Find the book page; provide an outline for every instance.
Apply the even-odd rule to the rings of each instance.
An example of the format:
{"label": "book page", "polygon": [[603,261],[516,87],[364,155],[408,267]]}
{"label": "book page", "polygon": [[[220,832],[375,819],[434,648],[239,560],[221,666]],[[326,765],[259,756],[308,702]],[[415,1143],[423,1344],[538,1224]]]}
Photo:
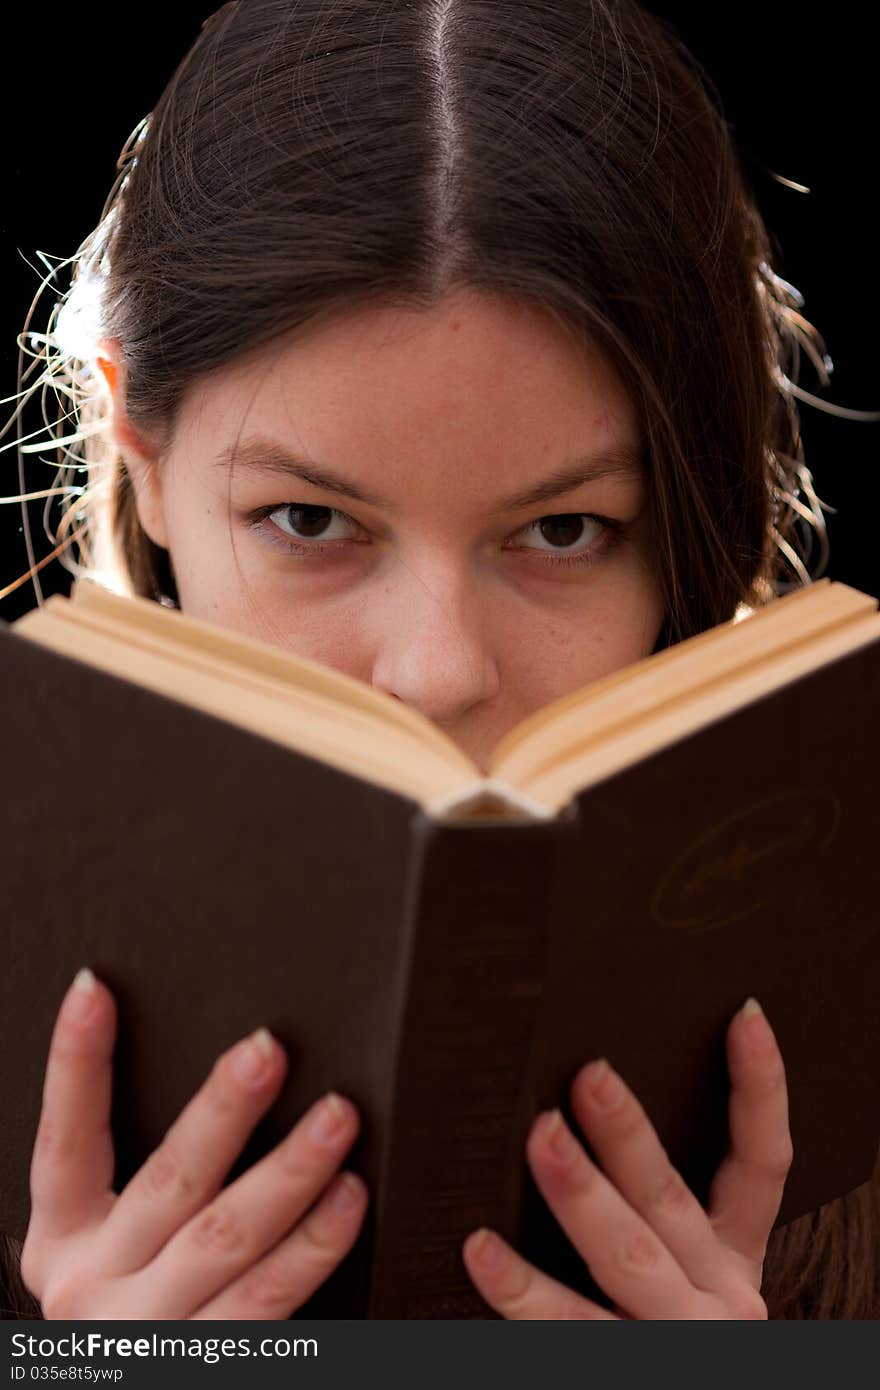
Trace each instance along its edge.
{"label": "book page", "polygon": [[853,617],[877,610],[877,601],[845,585],[825,583],[778,599],[745,621],[728,623],[700,634],[552,703],[513,730],[494,750],[489,774],[522,787],[546,764],[573,755],[575,751],[609,737],[617,726],[641,717],[647,719],[665,701],[674,700],[705,685],[713,686],[746,664],[769,660],[780,652]]}
{"label": "book page", "polygon": [[74,621],[69,603],[54,606],[51,598],[40,611],[27,614],[12,626],[23,637],[210,714],[349,773],[425,804],[436,796],[453,795],[476,780],[476,776],[410,733],[390,725],[384,727],[361,710],[316,697],[314,692],[287,690],[281,698],[276,690],[252,684],[241,667],[222,672],[208,663],[186,663],[173,648],[163,651],[132,639],[130,631],[121,637],[109,629],[113,626]]}
{"label": "book page", "polygon": [[874,600],[874,613],[857,616],[840,627],[827,630],[815,639],[790,646],[773,660],[762,663],[746,663],[727,677],[660,703],[649,720],[637,717],[617,724],[610,736],[584,739],[576,749],[569,748],[558,759],[546,761],[525,780],[525,789],[531,796],[559,810],[568,803],[573,795],[730,713],[848,653],[880,642],[880,617]]}
{"label": "book page", "polygon": [[[172,646],[182,660],[195,664],[200,658],[203,669],[238,673],[238,679],[266,690],[268,680],[281,696],[285,689],[312,693],[321,699],[358,709],[385,723],[390,723],[434,747],[460,763],[464,755],[444,733],[415,710],[335,668],[257,640],[187,616],[142,597],[121,597],[92,581],[76,581],[69,602],[77,616],[94,624],[104,620],[137,632],[142,645],[159,650]],[[476,776],[476,768],[466,759],[468,771]]]}

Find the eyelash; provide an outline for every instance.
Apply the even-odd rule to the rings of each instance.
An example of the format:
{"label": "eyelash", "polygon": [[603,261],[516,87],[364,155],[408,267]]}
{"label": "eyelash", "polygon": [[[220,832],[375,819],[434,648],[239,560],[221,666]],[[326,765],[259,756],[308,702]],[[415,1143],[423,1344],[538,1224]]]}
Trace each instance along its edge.
{"label": "eyelash", "polygon": [[[542,557],[543,561],[552,566],[590,565],[622,538],[626,524],[614,519],[583,512],[548,513],[519,528],[515,535],[541,522],[565,516],[584,517],[602,527],[603,535],[587,550],[573,555],[555,554],[538,550],[534,552]],[[307,545],[298,545],[279,531],[275,534],[266,523],[273,513],[290,508],[321,505],[301,503],[283,503],[264,506],[249,514],[247,524],[268,543],[278,547],[287,553],[306,558],[325,555],[339,549],[341,542]],[[342,511],[329,507],[320,509],[329,511],[332,518],[340,518],[357,526],[357,522]]]}

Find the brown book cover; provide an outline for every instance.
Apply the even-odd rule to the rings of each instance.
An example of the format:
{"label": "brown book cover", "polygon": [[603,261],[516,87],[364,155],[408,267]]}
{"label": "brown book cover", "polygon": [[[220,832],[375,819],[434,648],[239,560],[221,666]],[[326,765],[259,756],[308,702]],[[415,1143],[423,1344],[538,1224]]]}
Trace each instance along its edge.
{"label": "brown book cover", "polygon": [[287,1047],[291,1066],[286,1086],[228,1176],[233,1178],[282,1137],[303,1110],[329,1087],[358,1104],[364,1129],[347,1162],[365,1175],[372,1196],[366,1226],[352,1254],[299,1313],[310,1317],[465,1318],[494,1316],[472,1288],[459,1255],[464,1236],[481,1223],[496,1227],[545,1270],[593,1295],[597,1290],[534,1187],[524,1159],[525,1135],[538,1109],[567,1102],[568,1083],[582,1062],[605,1054],[639,1095],[675,1163],[702,1199],[726,1146],[725,1026],[749,993],[765,1005],[787,1062],[795,1157],[778,1222],[786,1222],[868,1180],[880,1134],[880,862],[876,853],[880,642],[875,640],[725,715],[583,791],[554,819],[435,821],[416,801],[0,628],[0,703],[3,1075],[0,1090],[0,1228],[21,1239],[29,1216],[28,1175],[49,1038],[57,1007],[77,968],[86,963],[111,987],[120,1006],[113,1117],[118,1191],[145,1159],[228,1045],[262,1023]]}

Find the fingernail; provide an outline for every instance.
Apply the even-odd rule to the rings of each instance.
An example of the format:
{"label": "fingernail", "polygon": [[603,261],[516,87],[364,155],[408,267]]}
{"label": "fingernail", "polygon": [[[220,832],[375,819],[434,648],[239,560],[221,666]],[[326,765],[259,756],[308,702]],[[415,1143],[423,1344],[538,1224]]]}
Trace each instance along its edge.
{"label": "fingernail", "polygon": [[479,1228],[472,1239],[469,1250],[480,1266],[486,1269],[500,1269],[505,1262],[506,1252],[503,1244],[488,1228]]}
{"label": "fingernail", "polygon": [[270,1069],[269,1063],[274,1050],[272,1036],[268,1029],[261,1027],[244,1040],[233,1053],[231,1064],[233,1072],[237,1079],[247,1084],[252,1084],[262,1078]]}
{"label": "fingernail", "polygon": [[597,1109],[610,1112],[618,1108],[625,1095],[625,1089],[621,1080],[605,1059],[599,1059],[587,1067],[587,1084],[591,1100]]}
{"label": "fingernail", "polygon": [[579,1147],[565,1124],[560,1110],[556,1109],[547,1113],[544,1119],[542,1137],[556,1158],[563,1164],[567,1164],[573,1161],[577,1154]]}
{"label": "fingernail", "polygon": [[333,1210],[341,1212],[351,1211],[361,1204],[363,1193],[363,1185],[354,1175],[343,1172],[332,1192],[330,1199],[330,1204]]}
{"label": "fingernail", "polygon": [[744,1023],[746,1036],[751,1047],[760,1053],[767,1053],[775,1049],[776,1043],[772,1030],[761,1006],[755,998],[749,997],[742,1006],[741,1013]]}
{"label": "fingernail", "polygon": [[97,999],[96,978],[88,966],[80,969],[74,979],[65,1001],[65,1013],[68,1018],[77,1022],[85,1022],[93,1013]]}
{"label": "fingernail", "polygon": [[326,1143],[336,1138],[343,1125],[346,1112],[341,1099],[335,1092],[328,1092],[316,1106],[307,1121],[306,1130],[309,1137],[319,1143]]}

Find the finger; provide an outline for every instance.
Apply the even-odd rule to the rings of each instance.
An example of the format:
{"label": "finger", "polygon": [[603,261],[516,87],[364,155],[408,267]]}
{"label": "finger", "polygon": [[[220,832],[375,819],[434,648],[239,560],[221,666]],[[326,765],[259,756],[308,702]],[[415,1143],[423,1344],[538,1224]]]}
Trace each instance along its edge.
{"label": "finger", "polygon": [[727,1031],[727,1057],[731,1080],[729,1108],[730,1149],[716,1175],[710,1191],[708,1213],[713,1226],[725,1243],[757,1268],[758,1280],[770,1231],[778,1213],[793,1154],[788,1118],[788,1103],[784,1064],[772,1030],[758,1003],[750,999],[734,1017]]}
{"label": "finger", "polygon": [[368,1196],[365,1183],[353,1173],[339,1174],[321,1199],[288,1237],[242,1276],[192,1314],[192,1320],[267,1320],[286,1319],[308,1299],[333,1271],[355,1243],[366,1211]]}
{"label": "finger", "polygon": [[515,1251],[496,1233],[483,1228],[468,1236],[461,1250],[467,1271],[480,1294],[494,1310],[509,1320],[618,1320],[613,1314],[538,1270]]}
{"label": "finger", "polygon": [[202,1087],[189,1101],[157,1147],[120,1194],[99,1235],[101,1268],[107,1274],[130,1273],[145,1266],[177,1231],[216,1194],[254,1126],[276,1098],[288,1064],[284,1050],[266,1029],[259,1029],[221,1055]]}
{"label": "finger", "polygon": [[116,1037],[116,1005],[111,993],[88,969],[80,971],[64,997],[54,1026],[49,1049],[40,1114],[30,1170],[31,1210],[28,1243],[32,1246],[39,1241],[61,1237],[103,1217],[113,1200],[114,1151],[110,1123],[112,1083],[111,1059]]}
{"label": "finger", "polygon": [[527,1159],[536,1182],[556,1218],[588,1266],[596,1282],[619,1308],[635,1318],[693,1318],[707,1316],[705,1294],[695,1288],[662,1240],[638,1214],[588,1156],[566,1124],[559,1110],[540,1114],[532,1128],[527,1143]]}
{"label": "finger", "polygon": [[288,1233],[328,1185],[359,1130],[359,1115],[351,1102],[330,1093],[315,1104],[278,1146],[225,1189],[171,1238],[151,1264],[137,1274],[139,1303],[150,1317],[185,1317],[244,1274]]}
{"label": "finger", "polygon": [[693,1284],[705,1290],[721,1289],[726,1282],[722,1247],[708,1215],[672,1164],[642,1105],[623,1080],[604,1059],[584,1066],[575,1078],[571,1092],[574,1113],[608,1179],[661,1240]]}

